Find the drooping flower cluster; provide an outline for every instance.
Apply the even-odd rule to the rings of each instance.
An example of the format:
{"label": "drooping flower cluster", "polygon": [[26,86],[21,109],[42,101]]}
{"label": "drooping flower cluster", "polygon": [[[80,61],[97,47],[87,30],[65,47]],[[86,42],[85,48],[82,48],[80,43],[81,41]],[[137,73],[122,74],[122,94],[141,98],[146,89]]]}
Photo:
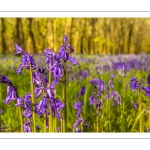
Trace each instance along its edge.
{"label": "drooping flower cluster", "polygon": [[110,76],[109,87],[114,88],[114,75],[112,73]]}
{"label": "drooping flower cluster", "polygon": [[31,121],[27,121],[29,122],[25,122],[23,128],[24,128],[24,132],[32,132],[32,130],[30,126],[31,125]]}
{"label": "drooping flower cluster", "polygon": [[140,82],[138,82],[136,76],[135,78],[131,78],[130,81],[130,89],[132,90],[140,88]]}
{"label": "drooping flower cluster", "polygon": [[[28,93],[22,98],[18,95],[17,90],[17,88],[12,85],[12,83],[7,77],[0,74],[0,82],[5,84],[6,86],[7,84],[7,95],[5,100],[4,101],[5,104],[9,105],[11,101],[12,100],[16,101],[15,107],[16,106],[23,108],[24,110],[22,114],[25,116],[23,117],[30,119],[32,116],[32,108],[31,101],[28,99],[31,98],[31,94],[29,93]],[[31,124],[28,122],[24,124],[24,132],[30,132],[31,130],[29,125]]]}
{"label": "drooping flower cluster", "polygon": [[104,92],[106,88],[106,86],[104,80],[100,80],[97,78],[93,78],[90,82],[90,83],[92,86],[94,90],[94,93],[96,91],[98,96],[102,94],[104,94]]}
{"label": "drooping flower cluster", "polygon": [[30,65],[32,69],[33,70],[37,68],[37,67],[34,61],[33,55],[32,54],[30,55],[17,44],[15,42],[15,47],[16,51],[15,54],[22,54],[22,62],[17,71],[16,72],[17,74],[21,74],[21,72],[23,68],[30,69]]}
{"label": "drooping flower cluster", "polygon": [[[121,104],[120,95],[117,91],[112,91],[111,95],[111,99],[115,100],[119,106]],[[112,101],[112,106],[114,103],[114,101]]]}
{"label": "drooping flower cluster", "polygon": [[[77,100],[74,105],[74,108],[77,109],[77,114],[76,115],[77,121],[74,123],[73,128],[76,129],[76,132],[80,132],[79,131],[77,127],[79,124],[83,122],[83,127],[88,127],[87,123],[86,125],[85,122],[85,121],[81,115],[82,111],[82,107],[84,104],[85,103],[81,100]],[[84,95],[85,93],[85,89],[86,90],[84,86],[82,86],[80,90],[76,95],[76,98],[80,98],[81,96],[81,99]],[[81,132],[83,131],[81,130],[80,130]]]}
{"label": "drooping flower cluster", "polygon": [[4,101],[5,104],[9,105],[11,100],[16,100],[18,96],[17,92],[17,88],[14,86],[13,85],[11,81],[5,76],[4,77],[1,73],[0,76],[0,83],[2,83],[6,85],[7,87],[7,95],[5,100]]}
{"label": "drooping flower cluster", "polygon": [[143,90],[146,92],[145,96],[150,96],[150,74],[149,74],[147,79],[148,83],[148,86],[146,87],[143,86],[142,89]]}
{"label": "drooping flower cluster", "polygon": [[102,110],[102,100],[98,97],[103,94],[104,94],[104,92],[106,88],[106,86],[104,80],[100,80],[97,78],[95,78],[91,80],[90,83],[92,85],[93,89],[92,95],[90,97],[90,101],[89,105],[93,105],[97,110],[97,115],[101,114],[100,113],[101,108]]}

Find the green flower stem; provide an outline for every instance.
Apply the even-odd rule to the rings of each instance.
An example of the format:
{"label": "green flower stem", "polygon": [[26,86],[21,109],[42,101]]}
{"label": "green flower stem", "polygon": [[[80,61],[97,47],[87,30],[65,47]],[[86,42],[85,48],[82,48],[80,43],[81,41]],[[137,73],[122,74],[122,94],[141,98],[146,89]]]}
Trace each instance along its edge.
{"label": "green flower stem", "polygon": [[[96,130],[96,123],[94,118],[94,133]],[[94,112],[96,112],[96,105],[94,105]]]}
{"label": "green flower stem", "polygon": [[[56,111],[54,115],[53,128],[53,132],[56,132],[57,130],[57,124]],[[56,90],[54,90],[55,95],[54,93],[56,99]]]}
{"label": "green flower stem", "polygon": [[99,123],[98,125],[99,119],[97,115],[97,128],[96,129],[98,134],[99,130],[98,132],[98,127]]}
{"label": "green flower stem", "polygon": [[[140,94],[140,89],[138,90],[138,94],[139,108],[139,114],[140,114],[142,110],[142,104]],[[144,115],[141,114],[139,120],[139,131],[142,132],[143,132],[142,127],[142,116]]]}
{"label": "green flower stem", "polygon": [[[46,114],[44,114],[44,124],[43,122],[44,128],[44,132],[46,132]],[[43,92],[43,97],[45,94],[43,90]]]}
{"label": "green flower stem", "polygon": [[43,124],[44,128],[44,132],[46,132],[46,114],[44,114],[44,123]]}
{"label": "green flower stem", "polygon": [[50,105],[50,109],[49,122],[49,132],[53,132],[53,121],[52,110],[51,103]]}
{"label": "green flower stem", "polygon": [[[52,111],[52,107],[49,101],[50,112],[49,119],[49,132],[53,132],[53,120]],[[52,73],[53,72],[49,71],[49,87],[51,85],[51,81]]]}
{"label": "green flower stem", "polygon": [[122,82],[122,96],[121,109],[121,116],[122,128],[122,132],[125,132],[124,125],[124,90],[125,86],[124,88],[125,84],[125,77],[123,77],[122,80],[123,84]]}
{"label": "green flower stem", "polygon": [[[108,99],[108,107],[109,119],[109,132],[111,132],[111,99]],[[110,86],[110,96],[112,94],[112,90]]]}
{"label": "green flower stem", "polygon": [[64,132],[67,132],[67,107],[66,94],[66,63],[64,60],[64,72],[63,85],[63,100],[65,104],[64,113],[64,124],[63,122],[64,126]]}
{"label": "green flower stem", "polygon": [[[106,119],[107,122],[109,119],[109,99],[107,97],[106,102],[106,106],[105,111],[106,109],[106,115],[105,113],[106,116],[107,121]],[[108,133],[109,129],[109,123],[106,127],[106,130]]]}
{"label": "green flower stem", "polygon": [[34,95],[33,84],[32,71],[32,67],[30,64],[30,76],[31,88],[32,102],[32,111],[33,125],[33,132],[36,132],[36,128],[35,117],[34,104],[35,104],[34,99]]}
{"label": "green flower stem", "polygon": [[57,132],[57,122],[56,113],[55,116],[55,132]]}
{"label": "green flower stem", "polygon": [[20,122],[21,128],[21,132],[23,132],[23,123],[22,114],[21,107],[19,107],[19,112]]}
{"label": "green flower stem", "polygon": [[108,103],[109,113],[109,132],[111,132],[111,101],[110,99]]}
{"label": "green flower stem", "polygon": [[63,120],[61,120],[60,132],[63,132]]}
{"label": "green flower stem", "polygon": [[12,130],[12,107],[10,102],[9,109],[9,117],[10,115],[9,120],[10,130]]}

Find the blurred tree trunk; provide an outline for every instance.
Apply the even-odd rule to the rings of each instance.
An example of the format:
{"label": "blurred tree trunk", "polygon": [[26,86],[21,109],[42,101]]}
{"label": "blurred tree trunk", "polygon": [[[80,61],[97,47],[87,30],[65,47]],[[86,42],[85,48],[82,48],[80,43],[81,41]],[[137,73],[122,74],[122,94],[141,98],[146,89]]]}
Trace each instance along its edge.
{"label": "blurred tree trunk", "polygon": [[130,54],[131,45],[131,41],[133,33],[134,24],[133,20],[130,20],[128,27],[129,31],[128,34],[127,47],[128,53]]}
{"label": "blurred tree trunk", "polygon": [[17,18],[16,21],[16,31],[15,42],[21,46],[22,44],[20,33],[21,23],[21,18]]}
{"label": "blurred tree trunk", "polygon": [[33,52],[36,53],[37,53],[36,45],[33,31],[32,30],[32,24],[33,18],[28,18],[29,24],[29,35],[30,35],[33,46]]}
{"label": "blurred tree trunk", "polygon": [[2,24],[2,53],[5,54],[7,50],[6,39],[6,32],[5,19],[3,18],[1,18]]}
{"label": "blurred tree trunk", "polygon": [[79,39],[81,39],[80,44],[80,53],[83,54],[84,46],[84,37],[86,33],[86,27],[85,26],[86,22],[86,18],[84,18],[83,21],[81,20],[82,25],[82,29],[83,29],[81,34],[81,38]]}

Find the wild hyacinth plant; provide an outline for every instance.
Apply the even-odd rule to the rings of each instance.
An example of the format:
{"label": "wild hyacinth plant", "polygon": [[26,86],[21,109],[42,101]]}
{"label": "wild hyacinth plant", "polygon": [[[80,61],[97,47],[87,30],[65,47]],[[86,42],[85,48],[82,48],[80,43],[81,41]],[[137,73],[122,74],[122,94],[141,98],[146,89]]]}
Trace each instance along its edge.
{"label": "wild hyacinth plant", "polygon": [[[36,114],[43,120],[43,124],[44,132],[48,132],[46,128],[49,128],[49,132],[57,132],[57,122],[56,118],[61,122],[60,127],[61,132],[67,132],[67,110],[66,87],[66,63],[69,59],[73,66],[77,64],[77,61],[69,54],[69,50],[70,51],[74,52],[74,49],[68,44],[68,40],[67,36],[64,36],[64,44],[60,48],[59,52],[56,55],[51,49],[45,49],[44,54],[46,61],[47,67],[43,67],[41,68],[36,65],[33,56],[29,54],[19,46],[20,45],[15,44],[16,54],[22,54],[22,61],[16,73],[20,75],[24,67],[29,70],[30,78],[31,90],[31,94],[28,92],[22,99],[18,94],[16,89],[17,88],[13,86],[11,81],[5,76],[1,75],[0,78],[0,82],[7,85],[7,96],[5,101],[4,99],[4,103],[9,104],[11,100],[15,100],[16,102],[15,106],[19,107],[21,127],[21,131],[28,132],[35,132],[39,129],[36,125]],[[57,97],[56,90],[56,86],[60,81],[62,84],[62,92],[63,102]],[[62,118],[61,109],[65,108]],[[46,72],[48,72],[48,77],[46,73]],[[24,119],[24,125],[22,124]]]}

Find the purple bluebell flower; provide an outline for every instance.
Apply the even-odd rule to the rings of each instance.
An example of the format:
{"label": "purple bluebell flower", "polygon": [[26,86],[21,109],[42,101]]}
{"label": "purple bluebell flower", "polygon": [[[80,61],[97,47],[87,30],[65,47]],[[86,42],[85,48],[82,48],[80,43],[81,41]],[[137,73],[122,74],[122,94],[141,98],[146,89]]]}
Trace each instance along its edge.
{"label": "purple bluebell flower", "polygon": [[82,108],[79,108],[76,115],[77,118],[80,118],[82,112]]}
{"label": "purple bluebell flower", "polygon": [[31,98],[31,94],[29,92],[27,93],[26,94],[23,98],[23,100],[24,104],[23,102],[24,106],[23,104],[24,109],[25,109],[29,108],[27,109],[32,108],[31,103],[32,105],[30,98]]}
{"label": "purple bluebell flower", "polygon": [[74,51],[74,50],[70,44],[67,44],[67,46],[73,53]]}
{"label": "purple bluebell flower", "polygon": [[83,86],[82,86],[79,93],[80,93],[81,96],[84,96],[86,88]]}
{"label": "purple bluebell flower", "polygon": [[3,110],[0,110],[0,114],[2,114]]}
{"label": "purple bluebell flower", "polygon": [[150,128],[148,128],[147,127],[146,132],[150,132]]}
{"label": "purple bluebell flower", "polygon": [[22,114],[27,118],[31,118],[32,116],[32,111],[29,109],[25,109]]}
{"label": "purple bluebell flower", "polygon": [[74,105],[75,110],[76,109],[80,109],[84,104],[84,102],[82,101],[76,101]]}
{"label": "purple bluebell flower", "polygon": [[78,133],[83,132],[77,128],[74,130]]}
{"label": "purple bluebell flower", "polygon": [[68,82],[73,81],[74,80],[74,76],[72,75],[71,75],[68,80]]}
{"label": "purple bluebell flower", "polygon": [[96,107],[98,110],[102,109],[102,102],[99,100],[97,100],[96,103]]}
{"label": "purple bluebell flower", "polygon": [[43,68],[38,68],[38,72],[42,74],[44,74],[46,69],[45,67],[41,67]]}
{"label": "purple bluebell flower", "polygon": [[150,86],[146,86],[148,87],[142,87],[142,90],[146,91],[145,97],[146,96],[150,96]]}
{"label": "purple bluebell flower", "polygon": [[47,100],[45,96],[44,96],[40,102],[39,103],[37,107],[40,111],[42,114],[46,114],[46,110],[48,106],[47,104]]}
{"label": "purple bluebell flower", "polygon": [[89,125],[84,123],[83,126],[87,128],[89,127]]}
{"label": "purple bluebell flower", "polygon": [[74,66],[78,63],[77,62],[73,57],[69,57],[69,59],[72,65]]}
{"label": "purple bluebell flower", "polygon": [[136,102],[132,102],[134,108],[137,109],[138,107]]}
{"label": "purple bluebell flower", "polygon": [[28,93],[30,92],[26,93],[25,97],[24,95],[24,100],[27,100],[32,97],[30,93]]}
{"label": "purple bluebell flower", "polygon": [[100,80],[98,78],[93,78],[90,82],[94,88],[96,86],[99,84],[100,84]]}
{"label": "purple bluebell flower", "polygon": [[89,70],[82,70],[84,71],[80,71],[78,75],[79,79],[86,78],[89,76],[88,71]]}
{"label": "purple bluebell flower", "polygon": [[36,95],[36,99],[40,97],[45,88],[43,87],[45,86],[41,86],[37,88],[36,86],[36,92],[34,89],[34,91]]}
{"label": "purple bluebell flower", "polygon": [[16,88],[12,87],[13,86],[8,86],[7,89],[7,95],[5,101],[4,99],[4,103],[9,105],[11,100],[16,100],[17,98],[17,93]]}
{"label": "purple bluebell flower", "polygon": [[15,47],[16,51],[15,54],[19,54],[24,52],[24,51],[19,45],[15,43]]}
{"label": "purple bluebell flower", "polygon": [[135,78],[131,78],[130,81],[130,89],[132,90],[140,88],[140,83],[138,82],[136,76]]}
{"label": "purple bluebell flower", "polygon": [[20,75],[22,71],[23,67],[23,65],[21,64],[16,72],[16,73]]}
{"label": "purple bluebell flower", "polygon": [[82,122],[83,122],[83,119],[80,118],[74,123],[73,128],[77,128],[78,125]]}
{"label": "purple bluebell flower", "polygon": [[40,130],[40,128],[37,124],[36,129],[38,133]]}
{"label": "purple bluebell flower", "polygon": [[97,87],[101,95],[102,94],[103,94],[106,88],[106,86],[104,80],[101,80],[101,81],[97,83]]}
{"label": "purple bluebell flower", "polygon": [[3,83],[7,85],[8,86],[12,86],[12,82],[5,76],[4,77],[1,73],[0,75],[0,83]]}
{"label": "purple bluebell flower", "polygon": [[54,97],[54,93],[52,88],[51,87],[47,87],[46,90],[46,92],[49,98],[50,98]]}
{"label": "purple bluebell flower", "polygon": [[64,43],[67,43],[68,42],[68,38],[65,34],[64,36]]}
{"label": "purple bluebell flower", "polygon": [[109,87],[114,88],[114,75],[112,73],[110,76]]}
{"label": "purple bluebell flower", "polygon": [[57,85],[59,81],[58,78],[54,78],[54,81],[53,79],[52,83],[50,87],[51,89],[55,89],[56,83]]}
{"label": "purple bluebell flower", "polygon": [[15,106],[22,106],[22,100],[19,96],[16,100],[17,104],[16,102]]}
{"label": "purple bluebell flower", "polygon": [[24,132],[32,132],[31,127],[30,128],[31,121],[27,121],[29,122],[25,122],[23,128],[24,126]]}
{"label": "purple bluebell flower", "polygon": [[55,103],[54,108],[56,112],[56,117],[59,119],[57,120],[62,120],[61,112],[60,112],[63,108],[65,105],[65,104],[61,102],[58,98],[55,98],[54,102],[55,100]]}
{"label": "purple bluebell flower", "polygon": [[40,85],[42,84],[41,74],[37,72],[33,72],[32,74],[33,78],[33,83],[37,83],[35,84]]}
{"label": "purple bluebell flower", "polygon": [[19,45],[15,44],[16,52],[15,54],[19,54],[22,53],[22,64],[21,64],[16,72],[17,74],[21,74],[22,69],[25,67],[27,69],[31,68],[30,67],[31,64],[32,71],[33,70],[37,68],[37,67],[34,61],[33,55],[30,55],[22,49]]}
{"label": "purple bluebell flower", "polygon": [[55,53],[50,49],[46,49],[48,48],[44,49],[44,53],[45,57],[48,57],[50,59],[54,59],[55,57]]}
{"label": "purple bluebell flower", "polygon": [[48,77],[44,75],[43,81],[45,85],[46,84],[47,86],[48,82],[49,84]]}
{"label": "purple bluebell flower", "polygon": [[65,48],[65,45],[61,46],[59,51],[57,55],[56,56],[56,57],[57,60],[64,59],[66,62],[69,58],[68,50]]}
{"label": "purple bluebell flower", "polygon": [[88,77],[88,70],[83,70],[82,73],[83,77],[86,78]]}
{"label": "purple bluebell flower", "polygon": [[111,98],[114,98],[117,102],[119,106],[121,102],[120,99],[120,94],[116,91],[112,91],[111,96]]}
{"label": "purple bluebell flower", "polygon": [[96,102],[96,100],[94,96],[92,96],[94,95],[90,96],[90,101],[89,105],[94,105]]}
{"label": "purple bluebell flower", "polygon": [[53,73],[53,75],[55,78],[59,78],[63,77],[62,72],[62,68],[57,66],[55,66],[52,71]]}
{"label": "purple bluebell flower", "polygon": [[61,102],[58,98],[55,98],[56,110],[60,110],[64,108],[63,107],[65,106],[65,104]]}

